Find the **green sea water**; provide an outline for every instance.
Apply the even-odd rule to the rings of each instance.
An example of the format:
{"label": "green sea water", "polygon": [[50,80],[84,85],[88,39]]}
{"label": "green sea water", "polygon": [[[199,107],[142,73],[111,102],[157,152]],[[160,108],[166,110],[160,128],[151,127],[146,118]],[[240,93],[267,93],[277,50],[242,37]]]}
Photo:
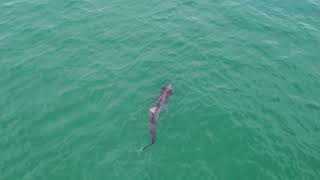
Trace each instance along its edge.
{"label": "green sea water", "polygon": [[[0,180],[121,180],[125,179],[136,180],[193,180],[217,179],[221,180],[320,179],[320,0],[174,0],[170,1],[162,0],[54,0],[0,0]],[[174,94],[160,114],[158,121],[158,142],[142,153],[140,148],[150,142],[148,110],[154,105],[162,86],[172,82]]]}

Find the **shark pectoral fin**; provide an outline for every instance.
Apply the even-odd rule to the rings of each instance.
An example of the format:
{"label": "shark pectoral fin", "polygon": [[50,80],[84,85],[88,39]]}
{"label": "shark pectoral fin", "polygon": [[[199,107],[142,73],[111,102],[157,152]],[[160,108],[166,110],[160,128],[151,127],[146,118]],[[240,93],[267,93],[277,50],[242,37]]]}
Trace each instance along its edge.
{"label": "shark pectoral fin", "polygon": [[167,106],[163,106],[163,107],[168,113],[168,107]]}
{"label": "shark pectoral fin", "polygon": [[156,109],[156,107],[153,107],[149,109],[150,112],[154,114]]}

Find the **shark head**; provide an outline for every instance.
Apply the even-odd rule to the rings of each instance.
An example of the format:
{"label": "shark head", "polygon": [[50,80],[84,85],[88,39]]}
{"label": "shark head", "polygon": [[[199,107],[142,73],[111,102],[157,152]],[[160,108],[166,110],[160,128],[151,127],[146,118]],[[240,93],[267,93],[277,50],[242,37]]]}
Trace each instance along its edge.
{"label": "shark head", "polygon": [[173,96],[172,84],[168,84],[166,87],[167,91],[167,96],[165,97],[169,98],[172,94]]}
{"label": "shark head", "polygon": [[169,90],[172,90],[172,84],[169,84],[165,87]]}

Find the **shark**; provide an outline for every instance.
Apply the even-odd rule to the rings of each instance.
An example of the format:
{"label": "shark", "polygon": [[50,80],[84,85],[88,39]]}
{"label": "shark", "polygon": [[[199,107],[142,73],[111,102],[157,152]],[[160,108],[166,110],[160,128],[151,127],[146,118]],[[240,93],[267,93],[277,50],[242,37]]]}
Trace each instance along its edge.
{"label": "shark", "polygon": [[144,146],[142,150],[144,150],[146,149],[155,143],[157,138],[156,132],[157,128],[157,119],[159,115],[161,109],[165,104],[168,100],[173,94],[172,84],[168,84],[167,86],[161,88],[160,94],[156,102],[153,107],[149,109],[150,113],[149,127],[150,131],[151,139],[151,143],[145,146]]}

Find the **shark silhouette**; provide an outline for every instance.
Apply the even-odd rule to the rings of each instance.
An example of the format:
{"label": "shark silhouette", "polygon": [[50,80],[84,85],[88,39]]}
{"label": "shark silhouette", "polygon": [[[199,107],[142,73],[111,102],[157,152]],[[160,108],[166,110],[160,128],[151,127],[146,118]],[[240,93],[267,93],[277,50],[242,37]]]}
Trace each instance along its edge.
{"label": "shark silhouette", "polygon": [[154,144],[156,141],[157,136],[156,135],[157,123],[157,119],[161,109],[163,106],[167,101],[173,94],[172,86],[173,85],[169,84],[166,86],[161,88],[160,94],[154,106],[155,107],[150,108],[150,119],[149,126],[151,137],[151,143],[145,146],[142,150],[144,150]]}

